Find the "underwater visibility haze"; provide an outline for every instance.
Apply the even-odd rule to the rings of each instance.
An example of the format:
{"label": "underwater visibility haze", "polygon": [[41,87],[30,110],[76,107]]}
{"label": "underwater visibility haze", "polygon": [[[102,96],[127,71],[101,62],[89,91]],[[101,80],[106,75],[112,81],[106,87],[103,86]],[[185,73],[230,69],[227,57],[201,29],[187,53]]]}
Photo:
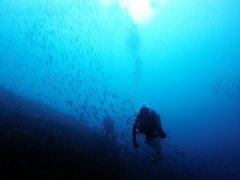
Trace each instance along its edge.
{"label": "underwater visibility haze", "polygon": [[[11,179],[15,176],[36,179],[78,179],[85,178],[94,179],[98,177],[120,179],[223,179],[238,180],[240,176],[240,20],[240,1],[236,0],[87,0],[0,0],[0,140],[1,144],[0,171],[0,179]],[[166,132],[167,138],[161,141],[161,157],[158,157],[156,164],[151,161],[155,155],[142,136],[138,136],[140,148],[134,149],[132,142],[132,127],[138,110],[145,103],[160,115],[163,128]],[[109,127],[112,132],[105,133]],[[109,124],[108,119],[114,121]]]}

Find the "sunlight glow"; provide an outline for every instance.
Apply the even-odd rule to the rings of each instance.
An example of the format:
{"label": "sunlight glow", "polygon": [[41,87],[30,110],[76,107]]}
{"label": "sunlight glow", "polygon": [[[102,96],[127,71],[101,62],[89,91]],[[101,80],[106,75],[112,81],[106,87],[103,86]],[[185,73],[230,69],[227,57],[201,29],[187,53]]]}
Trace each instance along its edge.
{"label": "sunlight glow", "polygon": [[147,22],[151,20],[160,10],[163,7],[167,4],[168,0],[99,0],[100,4],[103,6],[118,5],[122,8],[125,9],[136,24],[142,24]]}
{"label": "sunlight glow", "polygon": [[152,9],[150,4],[150,0],[121,0],[120,2],[120,6],[123,8],[127,9],[127,10],[129,14],[133,19],[134,21],[138,23],[142,23],[148,21],[151,17],[152,19],[153,13],[153,9]]}

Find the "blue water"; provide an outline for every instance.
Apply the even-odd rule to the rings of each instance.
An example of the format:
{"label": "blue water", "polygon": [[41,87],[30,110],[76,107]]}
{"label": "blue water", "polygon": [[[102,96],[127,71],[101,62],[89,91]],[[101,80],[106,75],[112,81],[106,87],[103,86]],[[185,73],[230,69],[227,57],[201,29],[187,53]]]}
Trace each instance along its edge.
{"label": "blue water", "polygon": [[[0,0],[0,85],[16,94],[50,106],[58,111],[71,115],[81,122],[88,123],[88,127],[103,133],[102,124],[107,111],[114,120],[115,128],[117,136],[117,143],[123,146],[131,144],[131,126],[126,119],[135,114],[142,104],[146,103],[161,115],[163,126],[169,136],[163,143],[163,151],[168,159],[175,158],[184,163],[188,163],[209,174],[216,179],[239,179],[240,162],[240,109],[240,23],[240,0],[205,0],[197,1],[183,0],[151,1],[150,7],[157,12],[150,18],[140,22],[136,20],[129,10],[119,5],[119,1],[75,0],[35,0],[10,1]],[[134,149],[129,146],[127,151],[134,152]],[[182,155],[174,154],[175,150]]]}

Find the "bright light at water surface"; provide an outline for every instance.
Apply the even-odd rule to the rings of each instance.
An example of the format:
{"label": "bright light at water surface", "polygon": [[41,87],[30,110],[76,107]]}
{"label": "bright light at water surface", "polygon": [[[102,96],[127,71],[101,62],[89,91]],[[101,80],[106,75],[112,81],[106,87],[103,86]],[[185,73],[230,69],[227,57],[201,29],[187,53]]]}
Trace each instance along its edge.
{"label": "bright light at water surface", "polygon": [[108,6],[116,3],[122,8],[126,10],[136,24],[143,24],[149,22],[159,11],[163,6],[165,6],[168,0],[99,0],[100,4],[104,6]]}

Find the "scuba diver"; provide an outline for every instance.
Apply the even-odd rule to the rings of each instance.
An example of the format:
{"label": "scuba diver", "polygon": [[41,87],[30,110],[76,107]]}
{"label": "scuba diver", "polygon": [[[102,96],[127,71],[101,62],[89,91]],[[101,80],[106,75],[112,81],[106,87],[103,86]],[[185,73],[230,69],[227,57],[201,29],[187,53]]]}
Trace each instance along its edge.
{"label": "scuba diver", "polygon": [[[159,137],[160,139],[164,139],[166,138],[166,134],[162,128],[160,116],[153,110],[148,107],[149,106],[144,105],[139,111],[135,120],[135,122],[132,129],[132,140],[134,148],[136,148],[136,150],[139,146],[136,138],[137,134],[140,134],[145,135],[145,141],[152,149],[156,150],[157,154],[160,154],[161,152],[161,146],[159,146]],[[156,160],[154,160],[153,163],[156,163]]]}

